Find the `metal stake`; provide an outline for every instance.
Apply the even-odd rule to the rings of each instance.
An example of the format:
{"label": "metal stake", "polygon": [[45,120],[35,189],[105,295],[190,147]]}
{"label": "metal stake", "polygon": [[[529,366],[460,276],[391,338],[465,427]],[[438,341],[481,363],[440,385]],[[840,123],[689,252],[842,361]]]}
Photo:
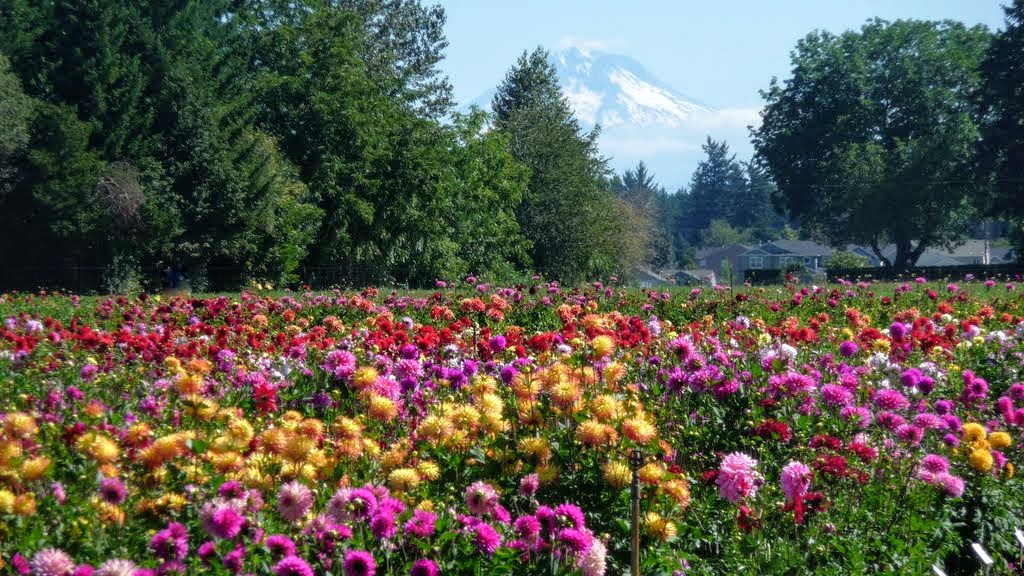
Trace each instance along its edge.
{"label": "metal stake", "polygon": [[640,484],[639,471],[643,464],[644,458],[642,451],[639,449],[632,449],[629,459],[632,471],[631,494],[632,529],[631,536],[631,569],[630,576],[639,576],[640,572],[640,517]]}

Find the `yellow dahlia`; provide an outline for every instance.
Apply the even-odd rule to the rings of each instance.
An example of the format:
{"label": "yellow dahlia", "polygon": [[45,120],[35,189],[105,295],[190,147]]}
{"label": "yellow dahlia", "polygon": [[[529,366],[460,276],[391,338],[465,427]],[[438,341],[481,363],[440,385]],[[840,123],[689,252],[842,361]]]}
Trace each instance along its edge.
{"label": "yellow dahlia", "polygon": [[663,463],[657,462],[651,462],[641,467],[638,472],[641,483],[652,485],[658,485],[661,479],[667,471]]}
{"label": "yellow dahlia", "polygon": [[7,489],[0,489],[0,514],[10,514],[13,512],[15,500],[15,495]]}
{"label": "yellow dahlia", "polygon": [[620,489],[628,485],[631,481],[631,471],[628,465],[621,461],[613,460],[606,463],[603,468],[604,478],[607,483],[614,488]]}
{"label": "yellow dahlia", "polygon": [[30,493],[16,495],[13,505],[13,513],[16,515],[25,517],[34,514],[36,510],[36,502],[34,494]]}
{"label": "yellow dahlia", "polygon": [[50,467],[51,461],[48,457],[44,456],[33,458],[23,462],[21,468],[21,475],[24,480],[30,482],[42,478]]}
{"label": "yellow dahlia", "polygon": [[415,469],[409,468],[399,468],[392,471],[388,476],[389,485],[392,491],[400,493],[406,492],[415,489],[421,481],[421,477]]}
{"label": "yellow dahlia", "polygon": [[1000,431],[991,433],[988,439],[993,449],[1002,450],[1011,446],[1012,444],[1012,438],[1007,432]]}
{"label": "yellow dahlia", "polygon": [[422,461],[415,467],[420,476],[428,481],[436,480],[440,475],[440,470],[436,463],[429,461]]}
{"label": "yellow dahlia", "polygon": [[685,479],[675,478],[662,483],[661,488],[662,492],[666,494],[677,503],[683,512],[687,509],[691,501],[691,494],[688,482]]}
{"label": "yellow dahlia", "polygon": [[18,412],[5,415],[3,422],[3,429],[9,439],[26,439],[35,435],[38,431],[38,427],[34,419],[29,414]]}
{"label": "yellow dahlia", "polygon": [[981,439],[985,439],[987,434],[984,426],[978,423],[971,422],[964,425],[963,428],[963,440],[966,442],[973,442]]}
{"label": "yellow dahlia", "polygon": [[986,472],[991,471],[993,464],[993,458],[989,450],[982,449],[974,449],[969,456],[969,462],[972,468],[980,472]]}
{"label": "yellow dahlia", "polygon": [[593,351],[594,358],[599,359],[610,356],[615,350],[615,344],[614,340],[611,336],[601,335],[594,338],[591,343]]}

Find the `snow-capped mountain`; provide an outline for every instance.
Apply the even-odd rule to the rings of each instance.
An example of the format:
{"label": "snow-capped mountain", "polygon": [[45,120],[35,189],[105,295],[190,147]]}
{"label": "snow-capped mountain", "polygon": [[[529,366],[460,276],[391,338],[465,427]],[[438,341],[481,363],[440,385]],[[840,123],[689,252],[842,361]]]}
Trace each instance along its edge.
{"label": "snow-capped mountain", "polygon": [[[582,126],[587,129],[601,125],[600,151],[610,158],[612,167],[620,172],[643,160],[653,169],[659,182],[672,191],[685,184],[702,156],[701,145],[707,136],[727,141],[740,158],[745,159],[752,153],[746,126],[758,123],[757,109],[718,109],[686,95],[659,79],[640,63],[627,56],[573,47],[551,53],[552,61],[557,70],[562,89]],[[494,89],[473,102],[484,109],[489,109]]]}
{"label": "snow-capped mountain", "polygon": [[582,123],[591,126],[598,123],[605,129],[626,125],[641,127],[656,127],[679,128],[696,114],[712,112],[712,109],[676,91],[649,73],[641,64],[626,56],[590,51],[573,47],[556,53],[553,57],[563,91]]}

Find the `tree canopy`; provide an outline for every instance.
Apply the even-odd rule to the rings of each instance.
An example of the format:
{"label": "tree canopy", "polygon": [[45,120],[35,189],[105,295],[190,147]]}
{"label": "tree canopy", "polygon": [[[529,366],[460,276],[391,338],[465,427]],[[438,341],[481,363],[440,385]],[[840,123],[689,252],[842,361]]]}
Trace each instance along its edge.
{"label": "tree canopy", "polygon": [[1006,28],[997,34],[981,67],[982,84],[980,89],[981,119],[983,137],[979,150],[979,163],[984,194],[980,197],[980,206],[987,216],[1008,216],[1019,220],[1024,218],[1024,0],[1015,0],[1006,9]]}
{"label": "tree canopy", "polygon": [[641,210],[611,194],[609,169],[597,146],[598,130],[584,133],[559,87],[557,74],[546,50],[538,48],[530,53],[524,52],[499,86],[492,102],[495,128],[508,138],[512,155],[531,170],[526,196],[516,213],[523,232],[532,245],[531,256],[538,271],[555,278],[573,281],[624,270],[632,264],[646,259],[648,222]]}
{"label": "tree canopy", "polygon": [[766,102],[761,126],[751,133],[759,162],[778,186],[777,202],[816,235],[836,244],[855,242],[870,245],[882,260],[881,246],[889,242],[896,244],[895,267],[911,266],[928,247],[956,243],[971,218],[973,148],[980,135],[975,119],[972,95],[980,85],[979,65],[992,37],[983,26],[970,27],[954,22],[895,21],[872,20],[859,30],[836,35],[818,30],[799,41],[792,55],[792,75],[781,84],[775,79],[762,95]]}

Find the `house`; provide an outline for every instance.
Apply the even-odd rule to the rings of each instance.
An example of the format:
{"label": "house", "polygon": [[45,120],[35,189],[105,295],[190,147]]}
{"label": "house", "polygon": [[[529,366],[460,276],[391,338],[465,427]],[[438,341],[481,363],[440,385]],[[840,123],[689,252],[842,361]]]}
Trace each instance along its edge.
{"label": "house", "polygon": [[712,271],[719,281],[729,285],[733,279],[742,281],[744,266],[741,256],[753,248],[753,245],[739,244],[734,244],[728,246],[713,248],[703,248],[696,251],[695,258],[698,269]]}
{"label": "house", "polygon": [[[1001,246],[993,246],[990,241],[988,248],[988,256],[986,262],[985,244],[983,240],[970,239],[952,250],[947,250],[942,247],[933,247],[926,249],[916,263],[916,266],[926,267],[933,266],[948,266],[998,264],[1014,262],[1014,256],[1012,248]],[[882,253],[891,261],[895,258],[896,250],[894,243],[882,247]]]}
{"label": "house", "polygon": [[633,272],[633,280],[642,288],[647,288],[666,287],[672,285],[674,281],[645,267],[639,266],[635,266]]}
{"label": "house", "polygon": [[871,248],[852,244],[846,246],[844,250],[866,259],[868,262],[867,267],[877,267],[882,265],[880,258],[875,253]]}
{"label": "house", "polygon": [[816,270],[824,268],[828,258],[834,252],[831,248],[807,240],[778,240],[754,247],[742,254],[740,261],[740,270],[750,270],[769,269],[780,270],[792,265],[801,265],[808,270]]}
{"label": "house", "polygon": [[676,272],[673,276],[676,285],[681,286],[714,286],[717,284],[715,271],[706,269],[693,269],[689,270],[683,270]]}

